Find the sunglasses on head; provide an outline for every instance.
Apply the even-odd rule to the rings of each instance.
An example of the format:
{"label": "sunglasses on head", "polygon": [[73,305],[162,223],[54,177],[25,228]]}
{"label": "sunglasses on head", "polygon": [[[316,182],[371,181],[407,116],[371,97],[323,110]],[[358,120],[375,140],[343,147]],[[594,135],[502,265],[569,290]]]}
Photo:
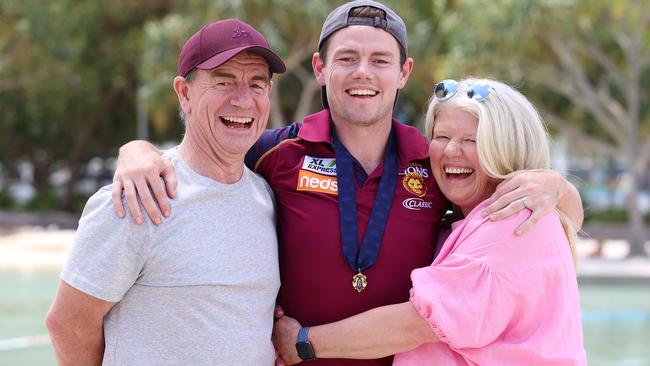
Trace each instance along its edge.
{"label": "sunglasses on head", "polygon": [[[449,99],[456,94],[460,87],[460,83],[455,80],[448,79],[437,83],[434,89],[434,96],[442,101]],[[470,85],[467,90],[467,97],[480,102],[486,99],[489,95],[492,89],[488,84],[479,82]]]}

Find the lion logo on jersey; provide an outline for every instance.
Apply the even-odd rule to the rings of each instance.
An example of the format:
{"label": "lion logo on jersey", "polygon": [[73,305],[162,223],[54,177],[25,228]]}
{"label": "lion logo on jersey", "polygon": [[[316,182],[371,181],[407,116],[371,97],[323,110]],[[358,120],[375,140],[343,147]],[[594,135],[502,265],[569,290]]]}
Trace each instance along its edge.
{"label": "lion logo on jersey", "polygon": [[425,195],[427,189],[423,178],[420,174],[412,172],[408,172],[405,176],[403,180],[403,185],[405,189],[409,192],[414,194],[419,197],[421,197]]}

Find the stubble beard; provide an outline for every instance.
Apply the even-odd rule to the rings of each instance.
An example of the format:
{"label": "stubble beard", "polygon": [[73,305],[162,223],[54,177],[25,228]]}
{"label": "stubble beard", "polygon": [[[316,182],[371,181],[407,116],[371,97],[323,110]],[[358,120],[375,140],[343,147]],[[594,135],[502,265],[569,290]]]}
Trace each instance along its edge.
{"label": "stubble beard", "polygon": [[369,111],[355,109],[351,107],[343,108],[339,111],[332,113],[339,116],[337,118],[342,120],[341,122],[345,121],[351,125],[361,127],[370,127],[382,123],[387,119],[391,121],[393,109],[391,104],[386,106],[382,106],[379,110]]}

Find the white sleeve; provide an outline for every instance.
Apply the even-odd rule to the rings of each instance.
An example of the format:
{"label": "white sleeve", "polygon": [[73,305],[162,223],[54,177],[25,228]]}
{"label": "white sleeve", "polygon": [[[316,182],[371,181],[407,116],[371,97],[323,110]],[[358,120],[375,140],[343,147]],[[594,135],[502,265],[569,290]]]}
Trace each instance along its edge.
{"label": "white sleeve", "polygon": [[118,302],[135,282],[143,268],[147,255],[151,225],[150,221],[145,221],[144,225],[134,225],[127,211],[127,217],[123,219],[118,218],[112,207],[110,185],[102,188],[89,199],[84,209],[75,238],[74,243],[62,272],[61,279],[77,289],[99,299],[111,302]]}

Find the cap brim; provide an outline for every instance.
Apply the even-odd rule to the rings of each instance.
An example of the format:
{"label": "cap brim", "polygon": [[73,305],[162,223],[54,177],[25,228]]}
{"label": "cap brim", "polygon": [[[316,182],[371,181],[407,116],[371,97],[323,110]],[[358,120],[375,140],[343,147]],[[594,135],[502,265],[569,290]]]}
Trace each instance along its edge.
{"label": "cap brim", "polygon": [[245,47],[234,48],[218,54],[197,65],[196,68],[206,70],[215,68],[220,66],[238,54],[244,51],[249,51],[257,54],[263,57],[268,62],[271,73],[278,73],[278,74],[286,72],[286,66],[280,57],[271,50],[257,46],[243,46]]}

